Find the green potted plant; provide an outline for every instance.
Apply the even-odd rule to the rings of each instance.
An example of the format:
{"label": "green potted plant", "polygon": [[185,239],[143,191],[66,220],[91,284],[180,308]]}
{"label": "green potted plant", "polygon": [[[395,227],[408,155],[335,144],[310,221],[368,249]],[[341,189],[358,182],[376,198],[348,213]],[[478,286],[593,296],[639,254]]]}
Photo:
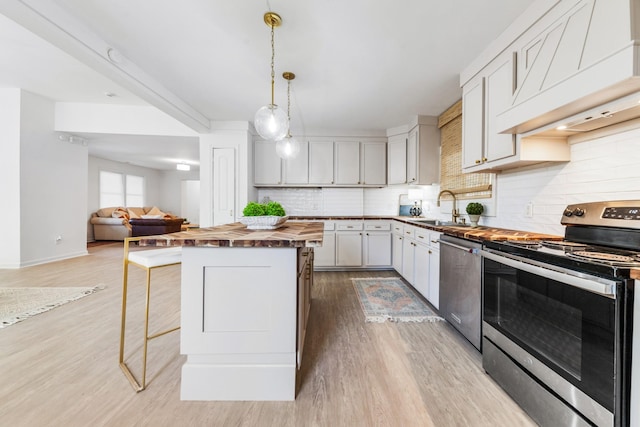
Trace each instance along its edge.
{"label": "green potted plant", "polygon": [[469,217],[472,226],[477,226],[481,214],[483,213],[484,209],[483,204],[475,202],[469,202],[466,207],[466,211]]}
{"label": "green potted plant", "polygon": [[251,201],[247,204],[243,210],[243,217],[240,218],[240,222],[247,226],[248,229],[275,229],[281,227],[286,221],[288,217],[287,217],[284,209],[280,203],[273,201],[266,203],[260,203]]}

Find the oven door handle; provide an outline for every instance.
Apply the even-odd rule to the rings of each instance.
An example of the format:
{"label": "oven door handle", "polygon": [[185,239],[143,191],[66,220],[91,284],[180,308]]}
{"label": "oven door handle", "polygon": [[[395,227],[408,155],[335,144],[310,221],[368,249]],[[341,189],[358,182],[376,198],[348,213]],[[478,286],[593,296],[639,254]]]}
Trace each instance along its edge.
{"label": "oven door handle", "polygon": [[483,249],[480,254],[486,258],[514,268],[576,287],[584,290],[611,298],[615,298],[617,282],[598,277],[585,275],[585,278],[576,276],[577,273],[547,264],[540,264],[532,260],[521,261],[514,258]]}

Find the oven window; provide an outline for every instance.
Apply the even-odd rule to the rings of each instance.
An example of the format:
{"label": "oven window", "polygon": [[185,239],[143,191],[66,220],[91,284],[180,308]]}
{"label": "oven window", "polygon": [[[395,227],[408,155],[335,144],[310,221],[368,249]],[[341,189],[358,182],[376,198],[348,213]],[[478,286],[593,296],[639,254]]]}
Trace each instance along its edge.
{"label": "oven window", "polygon": [[615,300],[608,298],[538,275],[516,269],[485,258],[484,263],[484,302],[483,319],[499,331],[608,409],[612,411],[614,399],[615,337]]}

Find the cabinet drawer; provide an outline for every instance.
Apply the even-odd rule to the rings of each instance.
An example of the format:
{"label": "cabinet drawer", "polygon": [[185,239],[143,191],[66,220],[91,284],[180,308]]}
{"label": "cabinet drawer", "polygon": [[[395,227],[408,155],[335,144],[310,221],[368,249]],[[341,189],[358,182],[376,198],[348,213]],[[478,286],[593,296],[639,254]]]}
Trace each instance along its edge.
{"label": "cabinet drawer", "polygon": [[324,224],[324,230],[327,231],[334,231],[336,227],[336,225],[334,221],[325,221]]}
{"label": "cabinet drawer", "polygon": [[403,235],[406,237],[414,238],[415,234],[415,231],[416,227],[408,225],[404,225],[403,228]]}
{"label": "cabinet drawer", "polygon": [[391,230],[391,226],[389,222],[383,221],[368,221],[364,223],[364,229],[368,231],[389,231]]}
{"label": "cabinet drawer", "polygon": [[414,234],[414,236],[417,242],[422,243],[426,245],[428,245],[430,241],[430,231],[427,229],[420,228],[416,228]]}
{"label": "cabinet drawer", "polygon": [[394,221],[392,225],[392,231],[397,234],[403,234],[403,224],[396,221]]}
{"label": "cabinet drawer", "polygon": [[348,222],[337,222],[336,225],[336,230],[339,231],[359,231],[363,230],[363,222],[355,221],[350,221]]}
{"label": "cabinet drawer", "polygon": [[438,232],[431,231],[429,236],[429,240],[430,246],[434,247],[435,248],[439,248],[439,239],[442,233]]}

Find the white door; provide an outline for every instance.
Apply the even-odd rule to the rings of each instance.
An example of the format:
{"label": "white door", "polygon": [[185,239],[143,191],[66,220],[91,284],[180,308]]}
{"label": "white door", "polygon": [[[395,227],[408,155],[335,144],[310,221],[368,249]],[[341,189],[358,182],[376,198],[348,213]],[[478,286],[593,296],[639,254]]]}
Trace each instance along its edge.
{"label": "white door", "polygon": [[232,223],[236,221],[235,210],[235,195],[236,191],[235,172],[235,153],[233,148],[213,148],[213,181],[212,185],[213,191],[212,209],[213,215],[213,225]]}

